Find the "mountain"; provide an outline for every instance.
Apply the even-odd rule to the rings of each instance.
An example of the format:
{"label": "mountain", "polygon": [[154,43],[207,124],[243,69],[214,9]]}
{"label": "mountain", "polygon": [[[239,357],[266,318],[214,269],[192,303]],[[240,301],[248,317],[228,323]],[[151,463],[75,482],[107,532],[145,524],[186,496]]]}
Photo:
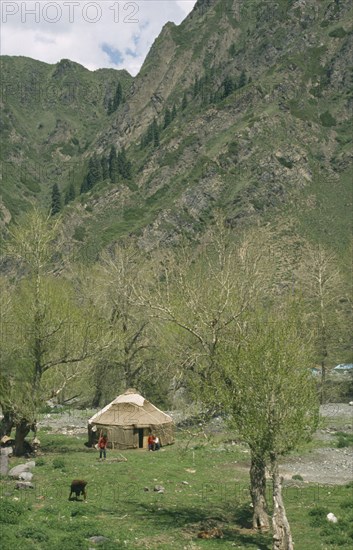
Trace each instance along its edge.
{"label": "mountain", "polygon": [[81,171],[82,161],[89,155],[95,134],[103,129],[109,118],[109,102],[113,100],[119,82],[125,92],[129,89],[133,78],[125,71],[118,71],[106,69],[91,72],[74,62],[64,59],[55,65],[51,65],[24,57],[1,56],[1,63],[1,161],[3,166],[1,191],[3,204],[2,211],[7,214],[7,219],[12,215],[17,215],[35,201],[43,201],[47,203],[51,186],[55,183],[64,188],[68,180],[74,177],[77,184],[82,177]]}
{"label": "mountain", "polygon": [[[193,238],[206,229],[216,208],[223,210],[230,224],[239,227],[257,222],[293,224],[303,237],[335,249],[343,256],[348,255],[352,201],[352,124],[353,86],[351,68],[353,64],[353,9],[350,0],[278,0],[272,3],[259,0],[199,0],[182,25],[166,24],[153,45],[138,75],[134,78],[124,71],[102,70],[91,72],[66,59],[53,66],[26,58],[2,57],[3,80],[2,120],[3,146],[2,217],[3,226],[35,200],[49,205],[52,184],[56,182],[63,192],[73,183],[79,196],[64,209],[68,238],[78,246],[84,245],[93,258],[100,249],[115,240],[135,233],[144,249],[174,243],[184,234]],[[127,175],[121,169],[116,178],[95,176],[83,194],[79,193],[88,171],[90,157],[107,160],[112,146],[126,154],[132,173]],[[111,106],[119,82],[123,91],[123,99],[114,110]]]}

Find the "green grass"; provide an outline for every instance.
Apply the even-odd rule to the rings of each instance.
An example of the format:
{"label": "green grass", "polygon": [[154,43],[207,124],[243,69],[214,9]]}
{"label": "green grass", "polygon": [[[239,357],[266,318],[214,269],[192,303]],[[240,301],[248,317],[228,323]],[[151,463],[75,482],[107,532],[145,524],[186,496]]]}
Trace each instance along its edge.
{"label": "green grass", "polygon": [[[271,535],[260,535],[251,529],[251,512],[248,488],[248,470],[249,454],[244,446],[227,444],[224,436],[218,436],[205,445],[203,440],[195,440],[187,448],[187,442],[181,435],[177,436],[177,443],[157,453],[142,451],[123,451],[128,462],[115,462],[119,452],[109,449],[106,461],[98,461],[97,451],[84,447],[85,436],[50,435],[44,431],[40,433],[44,453],[34,471],[35,490],[21,492],[14,490],[14,481],[4,478],[1,482],[0,514],[1,520],[2,548],[6,550],[15,547],[21,549],[87,549],[93,546],[87,538],[100,535],[110,539],[99,547],[105,549],[134,548],[148,549],[195,548],[215,549],[236,547],[250,550],[254,549],[271,550]],[[350,548],[352,533],[348,523],[353,517],[353,510],[349,500],[353,487],[305,486],[299,488],[289,487],[284,488],[284,497],[296,547],[317,550],[324,548]],[[68,501],[70,482],[74,477],[88,480],[88,502]],[[218,526],[224,533],[223,539],[203,540],[197,538],[198,531]],[[337,525],[329,524],[324,518],[330,510],[340,519]],[[157,483],[165,486],[165,494],[159,494],[152,490]],[[11,467],[22,460],[12,458]],[[269,484],[268,495],[271,501],[271,489]]]}

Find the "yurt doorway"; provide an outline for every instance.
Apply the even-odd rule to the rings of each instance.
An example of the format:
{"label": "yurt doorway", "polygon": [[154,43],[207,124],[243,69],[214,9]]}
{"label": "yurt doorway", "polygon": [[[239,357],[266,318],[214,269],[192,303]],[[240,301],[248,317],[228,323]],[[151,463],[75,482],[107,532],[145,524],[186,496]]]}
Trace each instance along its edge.
{"label": "yurt doorway", "polygon": [[143,448],[148,448],[148,438],[150,431],[149,429],[145,428],[135,428],[134,431],[135,437],[137,440],[138,448],[142,449]]}
{"label": "yurt doorway", "polygon": [[139,428],[138,431],[138,438],[139,448],[143,448],[144,446],[144,430],[143,428]]}

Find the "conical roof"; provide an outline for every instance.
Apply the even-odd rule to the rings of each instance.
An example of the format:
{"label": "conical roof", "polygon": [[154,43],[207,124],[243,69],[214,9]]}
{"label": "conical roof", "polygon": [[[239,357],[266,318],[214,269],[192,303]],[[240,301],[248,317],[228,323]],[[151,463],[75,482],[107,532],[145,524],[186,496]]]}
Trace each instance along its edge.
{"label": "conical roof", "polygon": [[106,426],[126,426],[147,427],[151,425],[159,425],[173,422],[171,417],[156,407],[148,401],[135,390],[129,389],[123,394],[117,397],[110,403],[90,418],[88,424],[96,424]]}

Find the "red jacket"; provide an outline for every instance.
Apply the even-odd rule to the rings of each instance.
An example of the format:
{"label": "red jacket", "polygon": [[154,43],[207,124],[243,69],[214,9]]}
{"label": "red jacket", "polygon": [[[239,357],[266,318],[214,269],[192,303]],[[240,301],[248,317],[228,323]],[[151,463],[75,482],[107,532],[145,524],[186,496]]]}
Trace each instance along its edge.
{"label": "red jacket", "polygon": [[106,438],[102,436],[101,438],[100,436],[98,443],[98,447],[102,449],[106,448],[107,444],[107,438]]}

